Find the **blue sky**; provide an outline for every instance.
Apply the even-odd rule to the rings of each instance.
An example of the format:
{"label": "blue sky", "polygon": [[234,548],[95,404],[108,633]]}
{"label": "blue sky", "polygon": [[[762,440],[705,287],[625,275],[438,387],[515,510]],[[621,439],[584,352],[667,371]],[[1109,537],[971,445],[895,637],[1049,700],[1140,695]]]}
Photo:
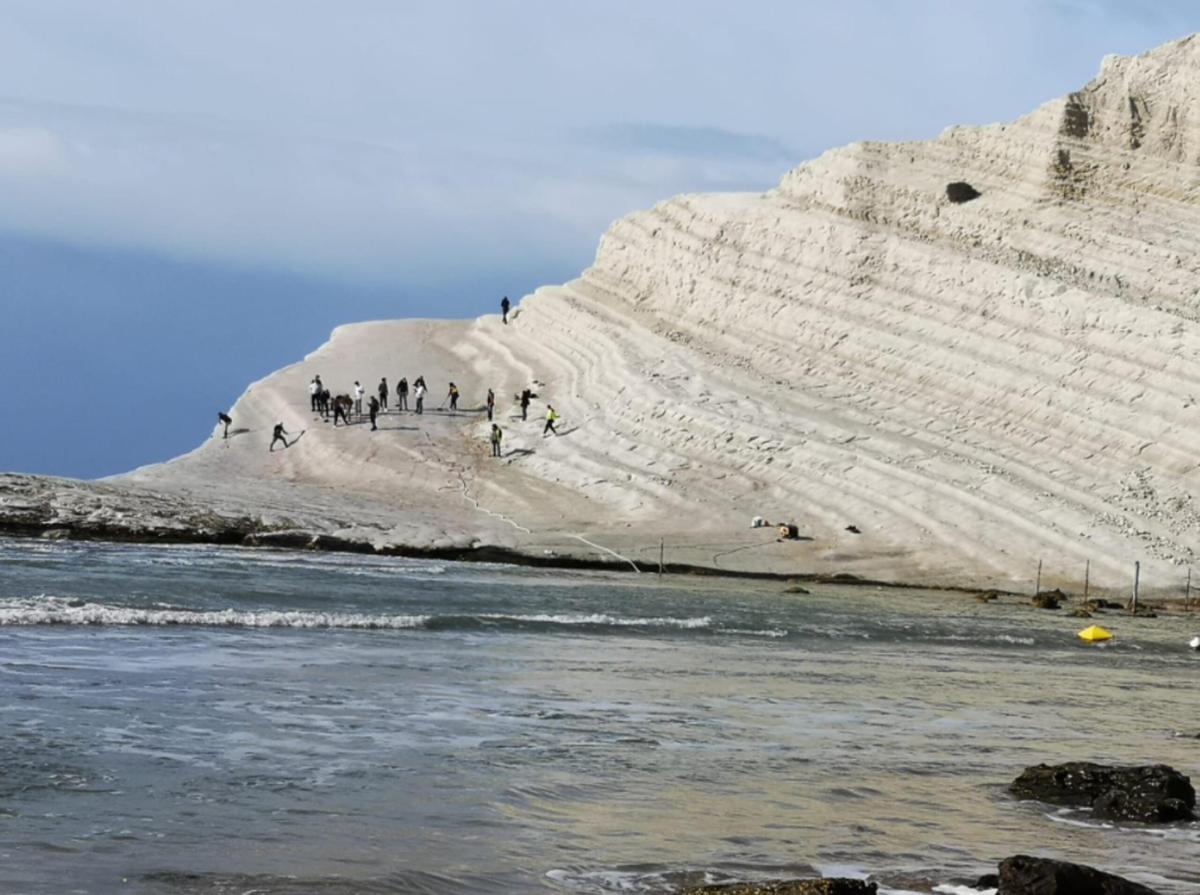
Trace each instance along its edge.
{"label": "blue sky", "polygon": [[0,376],[25,403],[0,429],[0,469],[87,476],[112,473],[190,449],[249,381],[311,350],[341,321],[417,315],[470,316],[493,309],[498,297],[567,278],[589,263],[600,233],[614,218],[681,191],[769,188],[790,167],[830,147],[859,139],[920,139],[951,125],[1009,120],[1090,80],[1105,53],[1137,53],[1200,28],[1200,11],[1190,3],[1086,0],[842,0],[838,2],[464,2],[261,0],[2,0],[0,10],[0,298],[7,324]]}

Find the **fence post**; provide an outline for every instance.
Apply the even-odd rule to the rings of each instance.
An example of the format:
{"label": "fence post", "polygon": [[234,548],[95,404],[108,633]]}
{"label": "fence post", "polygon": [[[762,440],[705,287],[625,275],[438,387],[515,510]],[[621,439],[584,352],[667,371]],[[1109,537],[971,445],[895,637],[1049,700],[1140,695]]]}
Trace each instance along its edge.
{"label": "fence post", "polygon": [[1085,604],[1088,600],[1090,580],[1090,558],[1085,563],[1085,576],[1083,600]]}
{"label": "fence post", "polygon": [[660,550],[659,573],[660,578],[663,574],[664,568],[665,538],[660,538]]}
{"label": "fence post", "polygon": [[1035,587],[1035,596],[1041,592],[1040,586],[1040,582],[1042,573],[1042,568],[1043,562],[1039,558],[1036,582]]}
{"label": "fence post", "polygon": [[1136,615],[1138,607],[1140,580],[1140,561],[1135,561],[1132,603],[1132,613]]}
{"label": "fence post", "polygon": [[1185,610],[1190,609],[1190,589],[1191,571],[1189,566],[1187,573],[1187,579],[1185,587],[1185,597],[1184,606]]}

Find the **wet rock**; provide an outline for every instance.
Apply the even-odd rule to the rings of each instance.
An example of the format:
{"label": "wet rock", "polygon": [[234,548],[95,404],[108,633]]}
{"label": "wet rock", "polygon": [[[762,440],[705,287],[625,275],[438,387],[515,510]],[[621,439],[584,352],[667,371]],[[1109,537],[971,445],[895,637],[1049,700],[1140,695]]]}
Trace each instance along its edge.
{"label": "wet rock", "polygon": [[951,203],[960,204],[974,200],[982,195],[979,191],[967,182],[959,181],[948,183],[946,189],[946,197]]}
{"label": "wet rock", "polygon": [[783,593],[788,594],[808,594],[811,592],[804,587],[796,583],[789,583],[787,587],[784,588]]}
{"label": "wet rock", "polygon": [[992,873],[981,875],[978,879],[972,886],[972,888],[983,890],[997,889],[999,886],[999,878],[998,874]]}
{"label": "wet rock", "polygon": [[315,539],[315,535],[309,531],[294,529],[276,531],[251,533],[245,536],[242,543],[247,546],[252,546],[305,549],[310,547]]}
{"label": "wet rock", "polygon": [[1032,597],[1031,602],[1036,608],[1049,609],[1058,609],[1063,601],[1067,599],[1067,595],[1060,590],[1055,589],[1047,591],[1040,591]]}
{"label": "wet rock", "polygon": [[1155,891],[1145,886],[1084,865],[1017,854],[1000,862],[998,878],[998,895],[1157,895]]}
{"label": "wet rock", "polygon": [[853,879],[839,878],[824,878],[820,879],[780,880],[692,887],[681,890],[681,895],[875,895],[877,888],[876,883]]}
{"label": "wet rock", "polygon": [[1103,599],[1089,599],[1083,604],[1086,609],[1094,612],[1100,610],[1119,610],[1124,608],[1121,603]]}
{"label": "wet rock", "polygon": [[978,602],[992,602],[998,600],[1000,593],[994,590],[988,590],[976,595],[975,598]]}
{"label": "wet rock", "polygon": [[1019,799],[1031,799],[1058,805],[1091,807],[1097,818],[1157,823],[1192,819],[1195,805],[1195,792],[1188,777],[1165,765],[1119,767],[1083,762],[1073,762],[1057,765],[1040,765],[1028,768],[1010,785],[1010,791]]}
{"label": "wet rock", "polygon": [[43,530],[40,534],[40,538],[48,540],[63,540],[71,538],[71,531],[66,528],[50,528]]}
{"label": "wet rock", "polygon": [[1084,608],[1077,608],[1071,611],[1070,616],[1078,618],[1092,618],[1093,613]]}

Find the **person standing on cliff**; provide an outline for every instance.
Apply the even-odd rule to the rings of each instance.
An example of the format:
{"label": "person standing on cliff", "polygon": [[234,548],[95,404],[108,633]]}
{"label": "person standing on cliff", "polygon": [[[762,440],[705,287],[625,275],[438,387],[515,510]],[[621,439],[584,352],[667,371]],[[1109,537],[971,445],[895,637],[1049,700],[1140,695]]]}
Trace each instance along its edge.
{"label": "person standing on cliff", "polygon": [[423,414],[423,402],[426,391],[426,387],[423,378],[418,378],[414,391],[415,405],[415,413],[419,415]]}
{"label": "person standing on cliff", "polygon": [[319,375],[314,377],[309,386],[311,411],[316,412],[319,408],[319,401],[322,390],[322,384]]}
{"label": "person standing on cliff", "polygon": [[521,392],[520,399],[521,415],[522,421],[526,421],[528,411],[531,401],[531,390],[527,388]]}
{"label": "person standing on cliff", "polygon": [[408,398],[409,388],[407,379],[403,376],[399,381],[396,388],[397,408],[397,412],[408,410]]}
{"label": "person standing on cliff", "polygon": [[492,449],[492,456],[499,459],[502,455],[501,446],[503,435],[502,431],[498,425],[493,423],[491,427],[491,432],[490,437]]}
{"label": "person standing on cliff", "polygon": [[227,414],[223,412],[218,412],[219,423],[224,425],[223,439],[227,439],[229,435],[229,427],[232,423],[232,418]]}
{"label": "person standing on cliff", "polygon": [[284,427],[282,423],[277,423],[274,428],[272,441],[269,448],[269,452],[273,452],[276,442],[282,441],[285,449],[290,446],[287,440],[286,436],[290,434]]}
{"label": "person standing on cliff", "polygon": [[507,324],[508,315],[511,305],[508,297],[504,296],[500,304],[502,312],[502,323]]}
{"label": "person standing on cliff", "polygon": [[487,393],[486,402],[486,408],[489,422],[493,420],[494,413],[495,397],[493,389],[489,388]]}
{"label": "person standing on cliff", "polygon": [[388,408],[389,388],[387,382],[386,377],[382,377],[378,387],[379,401],[382,410],[386,412]]}
{"label": "person standing on cliff", "polygon": [[361,418],[363,411],[363,399],[365,394],[365,390],[361,385],[359,381],[355,381],[354,393],[355,399],[355,411],[358,417]]}
{"label": "person standing on cliff", "polygon": [[547,404],[546,422],[543,432],[543,438],[547,433],[552,433],[556,436],[559,434],[555,428],[555,423],[560,417],[551,405]]}
{"label": "person standing on cliff", "polygon": [[369,401],[369,414],[372,432],[377,430],[376,420],[380,409],[380,403],[376,397],[372,396]]}

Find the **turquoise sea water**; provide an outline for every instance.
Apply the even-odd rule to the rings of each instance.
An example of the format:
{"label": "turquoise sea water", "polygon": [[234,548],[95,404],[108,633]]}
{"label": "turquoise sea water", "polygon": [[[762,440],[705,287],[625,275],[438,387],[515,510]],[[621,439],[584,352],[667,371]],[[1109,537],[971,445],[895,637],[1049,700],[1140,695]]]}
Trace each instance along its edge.
{"label": "turquoise sea water", "polygon": [[1011,801],[1003,788],[1024,766],[1044,761],[1166,762],[1196,777],[1200,747],[1196,692],[1200,658],[1185,647],[1193,623],[1177,617],[1097,619],[1118,634],[1110,646],[1084,646],[1073,635],[1085,622],[1011,602],[983,605],[964,595],[817,586],[810,595],[783,595],[779,584],[561,572],[371,557],[194,547],[152,547],[0,540],[0,893],[670,892],[686,881],[836,874],[871,875],[895,891],[975,877],[1014,852],[1044,853],[1109,869],[1169,892],[1200,892],[1200,823],[1150,829],[1096,822],[1085,813]]}

